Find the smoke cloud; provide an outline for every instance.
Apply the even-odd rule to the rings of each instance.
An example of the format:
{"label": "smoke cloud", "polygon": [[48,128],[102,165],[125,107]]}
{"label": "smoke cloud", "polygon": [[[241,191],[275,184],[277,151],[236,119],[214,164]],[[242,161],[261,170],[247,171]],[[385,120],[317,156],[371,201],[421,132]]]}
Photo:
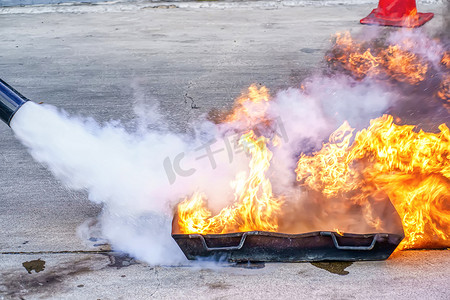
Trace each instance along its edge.
{"label": "smoke cloud", "polygon": [[[176,204],[196,191],[205,192],[211,211],[216,212],[233,201],[233,190],[230,183],[239,172],[247,172],[249,159],[244,153],[229,153],[226,148],[230,132],[246,129],[224,124],[216,124],[207,120],[206,116],[192,125],[194,134],[178,134],[165,129],[164,118],[157,113],[157,108],[140,103],[136,108],[138,126],[135,131],[125,130],[119,121],[101,125],[92,119],[72,116],[63,111],[49,105],[40,105],[28,102],[17,113],[10,124],[15,134],[29,150],[34,159],[47,167],[68,188],[87,191],[90,201],[104,204],[100,219],[102,236],[109,241],[114,249],[126,252],[151,264],[178,264],[186,260],[171,236],[173,215]],[[287,203],[296,203],[293,211],[303,210],[302,216],[310,205],[302,189],[295,185],[295,166],[300,154],[318,150],[331,133],[346,120],[358,130],[369,125],[369,120],[380,116],[396,105],[401,96],[399,91],[382,82],[377,82],[370,79],[356,80],[347,75],[339,73],[331,75],[316,74],[302,83],[302,87],[287,89],[274,94],[267,114],[282,127],[284,134],[281,145],[272,149],[273,155],[269,177],[271,181],[275,195],[284,195]],[[314,226],[291,229],[289,223],[300,215],[287,216],[284,222],[286,228],[293,230],[310,230],[317,224],[313,217],[305,215],[305,220]],[[431,44],[432,51],[418,53],[429,56],[429,60],[436,63],[440,45]],[[358,221],[349,220],[350,228],[361,230]],[[400,39],[397,32],[389,37],[393,41]],[[212,160],[207,155],[209,149],[215,153]],[[331,230],[334,228],[323,228],[319,230]],[[417,38],[414,32],[407,33]],[[420,46],[428,47],[425,42]]]}

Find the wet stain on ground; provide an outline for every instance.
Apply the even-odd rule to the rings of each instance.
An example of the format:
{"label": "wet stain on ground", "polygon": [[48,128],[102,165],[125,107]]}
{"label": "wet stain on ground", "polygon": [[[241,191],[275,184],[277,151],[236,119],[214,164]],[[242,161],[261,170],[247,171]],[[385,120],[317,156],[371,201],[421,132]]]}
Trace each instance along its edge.
{"label": "wet stain on ground", "polygon": [[31,274],[33,270],[37,273],[38,273],[44,270],[45,268],[45,261],[40,259],[36,260],[35,260],[24,262],[22,264],[25,269],[26,269],[29,274]]}
{"label": "wet stain on ground", "polygon": [[214,283],[209,283],[207,284],[208,288],[216,290],[224,290],[230,288],[230,285],[227,284],[222,282],[212,282]]}
{"label": "wet stain on ground", "polygon": [[238,262],[232,265],[232,267],[242,268],[247,269],[261,269],[265,267],[265,263],[263,262],[255,262],[249,261],[247,262]]}
{"label": "wet stain on ground", "polygon": [[316,267],[327,271],[334,274],[343,275],[347,275],[350,273],[344,269],[348,267],[354,263],[352,262],[312,262],[311,264]]}
{"label": "wet stain on ground", "polygon": [[109,253],[107,254],[110,260],[110,264],[108,264],[108,267],[114,267],[118,269],[126,267],[137,264],[139,263],[133,258],[123,253]]}
{"label": "wet stain on ground", "polygon": [[313,53],[320,51],[321,51],[321,49],[309,48],[303,48],[299,50],[301,51],[301,52],[310,54]]}
{"label": "wet stain on ground", "polygon": [[[104,258],[98,255],[93,256],[73,261],[69,261],[46,268],[45,272],[41,272],[44,268],[45,261],[40,259],[23,263],[24,266],[31,275],[27,274],[22,274],[11,272],[0,272],[1,284],[5,290],[6,299],[22,299],[24,298],[29,299],[25,296],[37,293],[46,299],[57,289],[62,289],[62,284],[66,278],[88,272],[90,272],[95,264],[103,262],[103,266],[106,266]],[[31,270],[35,270],[37,274],[31,274]],[[0,289],[0,300],[3,294]]]}

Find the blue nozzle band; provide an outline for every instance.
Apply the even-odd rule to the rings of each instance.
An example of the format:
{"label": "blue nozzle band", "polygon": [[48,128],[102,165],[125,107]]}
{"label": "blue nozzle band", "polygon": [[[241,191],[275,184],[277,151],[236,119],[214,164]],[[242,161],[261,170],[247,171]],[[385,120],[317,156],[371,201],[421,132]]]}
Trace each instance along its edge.
{"label": "blue nozzle band", "polygon": [[10,127],[10,122],[12,118],[19,108],[25,103],[29,100],[18,92],[13,88],[1,79],[0,80],[0,119],[4,122]]}

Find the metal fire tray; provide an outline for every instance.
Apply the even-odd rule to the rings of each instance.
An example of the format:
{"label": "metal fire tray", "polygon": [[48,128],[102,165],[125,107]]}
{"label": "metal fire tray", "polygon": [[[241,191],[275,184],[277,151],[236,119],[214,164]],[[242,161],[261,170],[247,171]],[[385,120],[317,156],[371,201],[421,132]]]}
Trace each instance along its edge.
{"label": "metal fire tray", "polygon": [[359,234],[345,233],[341,235],[335,232],[325,231],[296,234],[289,234],[258,231],[224,234],[172,234],[172,236],[188,259],[193,260],[204,258],[216,260],[236,262],[248,261],[271,262],[301,262],[324,261],[359,261],[384,260],[388,258],[402,240],[403,236],[395,234],[382,233],[366,234]]}

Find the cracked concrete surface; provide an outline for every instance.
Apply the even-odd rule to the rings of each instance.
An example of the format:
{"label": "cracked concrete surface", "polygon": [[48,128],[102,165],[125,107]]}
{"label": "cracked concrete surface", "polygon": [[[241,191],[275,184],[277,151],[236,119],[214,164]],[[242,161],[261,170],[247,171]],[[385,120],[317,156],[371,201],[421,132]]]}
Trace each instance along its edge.
{"label": "cracked concrete surface", "polygon": [[[31,99],[55,105],[73,114],[90,116],[102,122],[114,119],[128,121],[134,118],[133,105],[157,100],[173,131],[186,131],[188,124],[213,108],[220,109],[229,108],[237,96],[252,83],[266,84],[272,91],[296,85],[318,67],[331,37],[336,31],[361,29],[358,20],[372,9],[372,5],[312,7],[252,6],[189,7],[168,9],[136,8],[123,11],[107,12],[83,6],[77,11],[63,13],[47,8],[45,13],[27,13],[11,14],[1,11],[0,26],[0,77]],[[88,201],[85,193],[70,191],[60,185],[45,168],[34,162],[6,125],[0,124],[0,243],[0,299],[64,299],[233,298],[245,298],[372,299],[388,298],[403,299],[450,299],[447,286],[450,251],[414,251],[396,252],[388,261],[355,263],[343,269],[335,265],[318,267],[307,263],[291,264],[268,263],[254,268],[226,265],[221,267],[204,265],[164,266],[153,267],[114,252],[99,237],[81,238],[76,233],[80,224],[96,218],[102,208]],[[423,10],[436,12],[436,18],[423,29],[433,32],[444,19],[441,5],[421,6]],[[45,261],[45,269],[29,274],[23,263],[38,260]]]}
{"label": "cracked concrete surface", "polygon": [[[112,266],[107,255],[97,254],[88,254],[68,255],[64,254],[40,255],[0,255],[0,295],[0,299],[145,299],[153,298],[164,299],[219,299],[223,298],[262,299],[298,298],[303,297],[310,299],[383,299],[389,298],[402,299],[448,299],[450,293],[446,287],[448,282],[448,274],[447,267],[450,262],[449,250],[441,251],[409,251],[397,252],[388,261],[374,262],[356,262],[346,268],[347,275],[339,275],[332,271],[306,263],[291,264],[277,263],[266,263],[263,268],[253,269],[230,265],[215,266],[209,265],[181,266],[177,267],[163,266],[153,267],[141,262],[120,267]],[[43,272],[29,274],[21,265],[22,261],[27,261],[39,257],[47,263]]]}

